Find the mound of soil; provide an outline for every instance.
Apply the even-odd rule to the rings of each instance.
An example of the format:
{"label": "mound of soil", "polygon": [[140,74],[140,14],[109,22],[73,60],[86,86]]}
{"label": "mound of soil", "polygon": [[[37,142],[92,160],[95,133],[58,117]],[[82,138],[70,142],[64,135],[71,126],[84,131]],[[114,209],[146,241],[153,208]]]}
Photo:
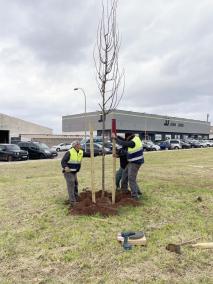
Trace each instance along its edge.
{"label": "mound of soil", "polygon": [[129,191],[128,193],[124,192],[116,192],[115,204],[112,204],[112,197],[111,193],[107,192],[106,191],[103,198],[102,195],[102,191],[100,191],[96,192],[96,203],[92,203],[92,195],[91,191],[85,191],[80,194],[78,202],[72,207],[70,208],[70,212],[71,214],[82,215],[94,215],[98,213],[103,216],[107,216],[116,215],[118,214],[118,208],[122,206],[140,206],[141,204],[142,203],[131,198],[131,194]]}

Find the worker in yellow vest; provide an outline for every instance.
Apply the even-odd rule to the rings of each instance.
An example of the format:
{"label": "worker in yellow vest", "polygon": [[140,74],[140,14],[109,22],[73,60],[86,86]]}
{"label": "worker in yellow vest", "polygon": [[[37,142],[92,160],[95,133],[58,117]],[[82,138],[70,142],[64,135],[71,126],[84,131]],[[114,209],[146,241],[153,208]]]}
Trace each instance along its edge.
{"label": "worker in yellow vest", "polygon": [[137,136],[131,133],[126,133],[125,135],[125,139],[126,141],[121,140],[116,137],[116,135],[112,134],[112,138],[115,138],[117,143],[127,148],[127,159],[128,163],[123,173],[122,179],[121,182],[121,189],[124,191],[128,191],[128,182],[131,190],[131,195],[133,199],[138,200],[139,198],[139,194],[141,195],[142,194],[136,181],[138,172],[141,166],[144,162],[143,149],[143,147],[141,139]]}
{"label": "worker in yellow vest", "polygon": [[61,161],[62,171],[64,175],[66,181],[68,194],[69,196],[69,201],[71,206],[74,206],[75,204],[78,200],[78,183],[77,174],[79,171],[81,167],[81,162],[84,154],[79,141],[74,141],[73,140],[71,149],[66,152]]}

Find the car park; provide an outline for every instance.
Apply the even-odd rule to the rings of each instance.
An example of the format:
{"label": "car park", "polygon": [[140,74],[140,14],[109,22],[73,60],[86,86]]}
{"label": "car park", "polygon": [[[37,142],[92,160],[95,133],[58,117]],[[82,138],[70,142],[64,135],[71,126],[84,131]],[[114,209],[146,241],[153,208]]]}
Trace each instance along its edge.
{"label": "car park", "polygon": [[[30,160],[31,159],[39,159],[54,158],[54,156],[53,154],[48,147],[46,147],[43,145],[42,144],[44,143],[35,142],[29,141],[31,142],[19,142],[18,145],[22,150],[24,150],[28,151]],[[48,146],[46,144],[44,145]]]}
{"label": "car park", "polygon": [[58,151],[56,152],[63,151],[68,151],[72,146],[72,144],[70,143],[61,143],[57,145],[51,147],[51,149]]}
{"label": "car park", "polygon": [[0,160],[6,161],[10,161],[27,160],[29,157],[28,152],[24,150],[21,150],[19,146],[14,144],[0,144]]}

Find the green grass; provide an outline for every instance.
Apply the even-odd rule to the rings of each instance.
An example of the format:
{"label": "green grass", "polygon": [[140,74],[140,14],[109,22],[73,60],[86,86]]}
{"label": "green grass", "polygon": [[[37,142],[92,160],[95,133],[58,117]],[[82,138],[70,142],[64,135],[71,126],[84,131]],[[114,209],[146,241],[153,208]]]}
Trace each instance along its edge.
{"label": "green grass", "polygon": [[[141,168],[138,178],[138,182],[144,193],[143,206],[135,208],[129,207],[120,208],[119,215],[104,219],[98,215],[94,217],[70,215],[64,202],[67,198],[65,182],[60,170],[60,161],[56,160],[44,161],[33,161],[25,163],[5,163],[0,166],[0,283],[170,283],[212,283],[213,279],[212,269],[213,261],[213,251],[183,246],[181,256],[168,251],[164,247],[169,243],[177,243],[197,237],[201,237],[200,241],[213,241],[213,148],[208,149],[198,149],[183,151],[145,153],[145,165]],[[116,240],[117,233],[124,230],[144,230],[148,241],[147,247],[135,247],[130,251],[124,251]],[[78,176],[81,190],[86,187],[90,187],[90,159],[84,159],[81,171]],[[112,158],[107,156],[106,187],[111,191],[112,183]],[[98,191],[101,187],[101,158],[97,157],[96,161],[95,184]],[[196,202],[197,195],[202,197],[202,202]]]}

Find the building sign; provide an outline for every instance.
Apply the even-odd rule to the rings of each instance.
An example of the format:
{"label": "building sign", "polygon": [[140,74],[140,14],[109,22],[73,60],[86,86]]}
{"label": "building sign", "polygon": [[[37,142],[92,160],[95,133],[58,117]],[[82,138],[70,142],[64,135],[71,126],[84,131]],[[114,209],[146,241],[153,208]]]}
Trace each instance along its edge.
{"label": "building sign", "polygon": [[168,119],[167,117],[164,122],[164,126],[169,126],[174,127],[178,126],[176,127],[184,127],[184,123],[178,123],[170,121],[169,117]]}

